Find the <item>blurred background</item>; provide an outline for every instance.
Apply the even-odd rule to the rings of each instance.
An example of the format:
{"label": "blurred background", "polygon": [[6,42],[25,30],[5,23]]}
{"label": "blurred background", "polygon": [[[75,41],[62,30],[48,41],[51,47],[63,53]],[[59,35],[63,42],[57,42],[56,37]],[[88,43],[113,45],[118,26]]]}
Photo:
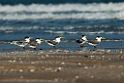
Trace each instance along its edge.
{"label": "blurred background", "polygon": [[24,5],[33,4],[31,3],[36,4],[59,4],[72,3],[84,3],[82,4],[91,3],[95,3],[93,2],[98,3],[103,3],[116,2],[123,2],[123,0],[0,0],[0,3],[3,4],[8,4],[12,5],[19,4],[26,4]]}

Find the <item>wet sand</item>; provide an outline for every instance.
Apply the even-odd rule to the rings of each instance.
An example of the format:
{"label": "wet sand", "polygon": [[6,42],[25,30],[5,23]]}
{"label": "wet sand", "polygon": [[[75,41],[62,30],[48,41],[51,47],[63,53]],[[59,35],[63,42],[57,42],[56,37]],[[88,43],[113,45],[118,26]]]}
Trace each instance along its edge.
{"label": "wet sand", "polygon": [[0,83],[123,83],[124,75],[124,54],[119,54],[121,53],[116,54],[112,53],[96,52],[86,53],[79,53],[81,52],[71,53],[67,52],[67,53],[59,51],[54,53],[52,52],[40,52],[30,51],[26,51],[24,52],[18,52],[0,53]]}

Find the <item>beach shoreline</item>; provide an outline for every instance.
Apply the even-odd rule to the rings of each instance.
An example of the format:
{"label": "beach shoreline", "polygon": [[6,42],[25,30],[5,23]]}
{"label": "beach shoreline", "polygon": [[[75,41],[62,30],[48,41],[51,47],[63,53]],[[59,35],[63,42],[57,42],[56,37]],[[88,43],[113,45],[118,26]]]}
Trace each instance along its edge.
{"label": "beach shoreline", "polygon": [[123,69],[124,71],[124,54],[103,53],[99,52],[85,53],[65,53],[60,51],[56,52],[43,52],[28,51],[24,52],[16,52],[4,53],[0,53],[0,82],[3,83],[28,83],[26,82],[34,83],[96,83],[123,83],[124,74]]}

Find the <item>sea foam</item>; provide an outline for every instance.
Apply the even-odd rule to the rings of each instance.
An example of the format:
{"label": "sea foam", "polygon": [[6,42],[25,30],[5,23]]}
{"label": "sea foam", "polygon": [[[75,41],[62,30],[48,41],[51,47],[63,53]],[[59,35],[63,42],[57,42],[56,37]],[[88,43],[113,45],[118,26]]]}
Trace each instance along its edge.
{"label": "sea foam", "polygon": [[54,20],[59,19],[89,19],[87,20],[92,19],[124,19],[124,2],[120,3],[98,3],[82,4],[55,4],[57,5],[53,4],[47,4],[49,5],[44,4],[37,4],[25,5],[19,4],[21,5],[0,5],[0,20],[23,20],[28,19],[32,20],[41,19],[50,19]]}

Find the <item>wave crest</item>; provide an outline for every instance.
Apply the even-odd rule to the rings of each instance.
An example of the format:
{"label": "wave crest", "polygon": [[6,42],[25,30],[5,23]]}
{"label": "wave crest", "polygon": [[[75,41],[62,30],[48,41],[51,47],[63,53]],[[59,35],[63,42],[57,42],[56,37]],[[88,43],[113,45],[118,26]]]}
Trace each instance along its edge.
{"label": "wave crest", "polygon": [[25,5],[19,4],[21,5],[13,5],[15,6],[7,5],[0,5],[0,20],[17,20],[34,19],[54,19],[52,20],[57,19],[124,19],[124,10],[123,12],[124,7],[124,3],[93,3],[89,4],[56,4],[58,5],[52,4],[47,4],[49,5],[41,4],[37,4]]}

